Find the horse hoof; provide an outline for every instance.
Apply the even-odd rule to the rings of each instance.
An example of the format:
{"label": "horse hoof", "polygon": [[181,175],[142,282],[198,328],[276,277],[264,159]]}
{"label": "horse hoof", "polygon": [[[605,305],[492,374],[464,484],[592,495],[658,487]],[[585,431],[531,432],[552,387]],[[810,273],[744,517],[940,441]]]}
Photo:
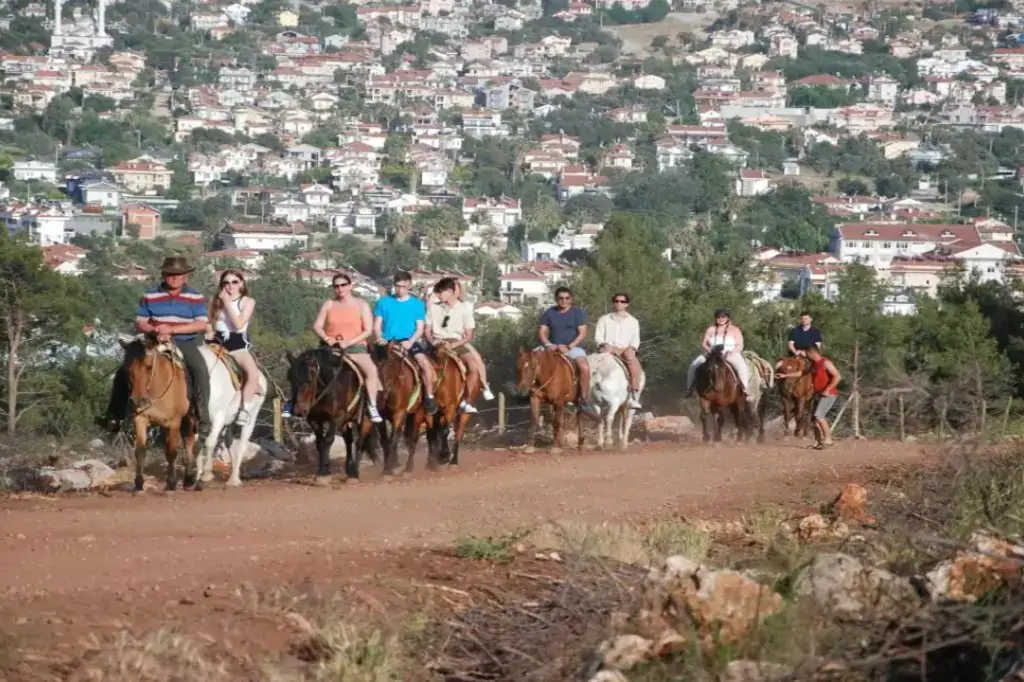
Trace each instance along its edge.
{"label": "horse hoof", "polygon": [[202,474],[201,479],[200,477],[201,482],[211,482],[215,479],[214,475],[212,471],[207,471]]}
{"label": "horse hoof", "polygon": [[314,485],[323,487],[324,486],[329,486],[331,483],[331,477],[328,475],[319,475],[314,478]]}
{"label": "horse hoof", "polygon": [[228,478],[230,479],[224,484],[228,487],[241,487],[243,482],[239,479],[232,479]]}
{"label": "horse hoof", "polygon": [[526,446],[523,451],[526,454],[533,454],[536,452],[536,448],[533,446]]}
{"label": "horse hoof", "polygon": [[202,492],[204,489],[203,483],[201,480],[196,482],[194,487],[194,491],[198,492]]}
{"label": "horse hoof", "polygon": [[134,492],[136,493],[143,492],[144,488],[144,483],[143,479],[136,479],[134,483]]}
{"label": "horse hoof", "polygon": [[563,449],[560,447],[553,447],[548,451],[553,455],[559,455],[563,453]]}
{"label": "horse hoof", "polygon": [[382,476],[388,478],[393,478],[401,475],[402,471],[390,470],[385,470],[382,472]]}
{"label": "horse hoof", "polygon": [[188,489],[194,488],[196,484],[197,480],[195,475],[186,475],[183,480],[183,488]]}

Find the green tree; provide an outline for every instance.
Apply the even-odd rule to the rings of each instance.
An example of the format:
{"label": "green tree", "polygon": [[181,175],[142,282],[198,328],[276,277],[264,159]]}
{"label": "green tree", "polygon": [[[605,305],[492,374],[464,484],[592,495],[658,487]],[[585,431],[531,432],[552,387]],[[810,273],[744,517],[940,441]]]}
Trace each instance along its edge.
{"label": "green tree", "polygon": [[561,212],[555,199],[549,195],[544,195],[539,198],[535,204],[524,212],[523,219],[524,235],[527,241],[547,241],[557,232],[564,220]]}
{"label": "green tree", "polygon": [[447,243],[458,238],[464,230],[462,215],[456,208],[449,206],[444,206],[425,210],[417,214],[414,222],[419,233],[431,251],[438,251]]}
{"label": "green tree", "polygon": [[36,379],[43,377],[48,355],[59,351],[60,341],[71,337],[70,321],[80,301],[77,283],[56,273],[45,264],[38,248],[12,236],[3,231],[0,235],[0,366],[3,370],[3,397],[2,410],[6,418],[6,431],[10,436],[15,433],[20,419],[29,411],[39,409],[54,397],[50,389],[44,389]]}

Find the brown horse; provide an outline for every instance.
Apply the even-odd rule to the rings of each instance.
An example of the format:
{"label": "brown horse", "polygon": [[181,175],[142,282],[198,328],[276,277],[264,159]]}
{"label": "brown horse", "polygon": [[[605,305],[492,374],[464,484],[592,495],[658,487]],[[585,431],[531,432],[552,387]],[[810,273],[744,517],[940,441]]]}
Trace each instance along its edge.
{"label": "brown horse", "polygon": [[122,340],[121,344],[125,351],[124,367],[126,371],[134,415],[136,473],[134,484],[136,492],[142,491],[144,483],[143,473],[149,426],[154,425],[160,427],[164,434],[167,465],[165,489],[172,492],[177,486],[176,460],[184,432],[186,461],[184,483],[188,487],[196,486],[197,474],[194,450],[197,420],[190,407],[187,391],[186,370],[183,364],[175,361],[171,355],[173,346],[160,344],[154,335],[149,334],[129,341]]}
{"label": "brown horse", "polygon": [[755,356],[755,370],[751,373],[749,390],[754,398],[748,401],[743,394],[738,377],[726,359],[722,346],[715,346],[708,355],[706,361],[698,368],[695,379],[696,391],[700,399],[703,442],[709,442],[712,438],[709,421],[714,418],[715,424],[713,440],[721,443],[726,411],[731,412],[738,430],[738,441],[749,441],[752,435],[751,420],[757,425],[759,443],[764,441],[764,410],[765,402],[761,393],[761,376],[762,366],[767,364]]}
{"label": "brown horse", "polygon": [[810,361],[805,356],[789,356],[780,360],[779,374],[787,375],[778,384],[779,395],[783,410],[783,423],[785,435],[790,435],[789,423],[794,420],[793,434],[797,437],[805,437],[810,433],[811,407],[814,395]]}
{"label": "brown horse", "polygon": [[316,483],[322,485],[330,482],[330,451],[337,432],[341,432],[346,445],[346,477],[358,481],[360,458],[372,430],[372,424],[366,411],[364,383],[356,368],[341,356],[336,355],[330,348],[322,347],[306,351],[295,358],[287,354],[290,367],[288,376],[295,398],[295,415],[304,415],[312,430],[316,441],[318,457]]}
{"label": "brown horse", "polygon": [[[531,420],[526,452],[534,452],[542,404],[549,404],[553,406],[554,418],[553,422],[554,442],[551,452],[557,455],[564,446],[563,426],[564,412],[567,403],[579,400],[579,384],[575,369],[570,360],[556,351],[541,350],[527,351],[520,348],[517,361],[517,380],[515,392],[520,397],[530,396]],[[583,415],[582,410],[577,413],[578,447],[583,449]]]}
{"label": "brown horse", "polygon": [[[428,454],[428,469],[435,469],[441,464],[458,467],[460,445],[472,414],[459,411],[459,405],[464,400],[471,402],[475,401],[480,393],[481,387],[479,380],[468,381],[460,360],[454,352],[442,346],[437,348],[432,361],[437,377],[435,385],[435,398],[438,408],[437,413],[426,417]],[[449,445],[449,434],[453,424],[455,428],[454,442]]]}
{"label": "brown horse", "polygon": [[407,473],[413,470],[415,450],[421,429],[426,421],[426,413],[423,403],[424,398],[422,381],[413,361],[398,342],[389,342],[385,349],[385,356],[378,366],[382,390],[381,398],[378,402],[378,408],[384,420],[379,426],[378,431],[384,452],[383,474],[389,476],[397,474],[399,433],[403,434],[409,452],[405,469]]}

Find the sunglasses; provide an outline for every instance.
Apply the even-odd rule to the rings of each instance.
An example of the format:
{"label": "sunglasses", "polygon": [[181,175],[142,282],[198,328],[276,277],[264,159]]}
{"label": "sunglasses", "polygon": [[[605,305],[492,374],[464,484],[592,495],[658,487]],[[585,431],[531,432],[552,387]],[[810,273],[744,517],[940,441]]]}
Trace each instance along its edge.
{"label": "sunglasses", "polygon": [[235,279],[233,280],[225,280],[221,283],[227,285],[234,285],[241,284],[240,280]]}
{"label": "sunglasses", "polygon": [[615,299],[614,298],[613,303],[619,304],[619,303],[623,304],[627,304],[628,302],[627,300],[623,299]]}
{"label": "sunglasses", "polygon": [[337,283],[333,284],[333,288],[342,288],[347,286],[351,286],[351,282],[345,282],[341,283]]}
{"label": "sunglasses", "polygon": [[447,315],[443,318],[441,326],[443,328],[447,328],[450,320],[450,315]]}

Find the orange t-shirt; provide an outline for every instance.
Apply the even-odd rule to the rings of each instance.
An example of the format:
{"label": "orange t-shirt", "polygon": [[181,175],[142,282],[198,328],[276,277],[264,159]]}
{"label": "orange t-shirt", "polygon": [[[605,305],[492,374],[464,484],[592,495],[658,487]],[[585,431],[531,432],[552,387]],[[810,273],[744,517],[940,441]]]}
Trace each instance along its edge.
{"label": "orange t-shirt", "polygon": [[343,304],[334,300],[327,312],[324,328],[326,335],[331,339],[339,338],[344,341],[351,340],[364,332],[361,306],[357,302],[352,304]]}

